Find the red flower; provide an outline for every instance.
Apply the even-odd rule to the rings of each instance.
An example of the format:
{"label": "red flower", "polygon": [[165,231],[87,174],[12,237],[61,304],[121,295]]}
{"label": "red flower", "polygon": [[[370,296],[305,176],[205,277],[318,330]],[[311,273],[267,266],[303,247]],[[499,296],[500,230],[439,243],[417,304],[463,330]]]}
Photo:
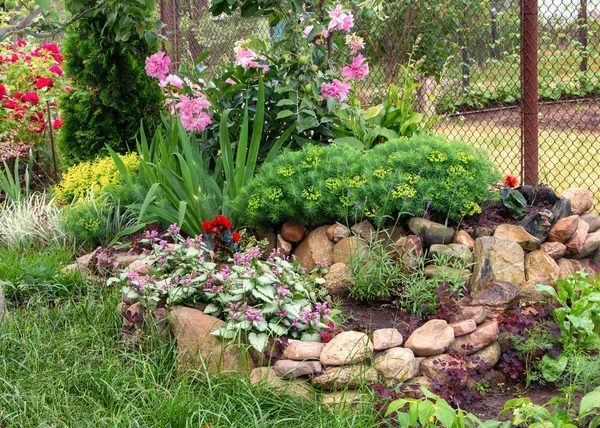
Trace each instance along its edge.
{"label": "red flower", "polygon": [[20,47],[22,47],[27,46],[27,42],[24,40],[18,40],[17,42],[17,46]]}
{"label": "red flower", "polygon": [[0,84],[0,100],[1,100],[6,97],[7,93],[6,89],[4,85]]}
{"label": "red flower", "polygon": [[45,43],[43,44],[42,45],[42,49],[45,49],[53,53],[54,54],[58,54],[59,52],[59,50],[56,44],[50,43]]}
{"label": "red flower", "polygon": [[38,128],[34,129],[33,132],[37,134],[39,134],[43,132],[45,128],[45,123],[42,122],[38,124]]}
{"label": "red flower", "polygon": [[12,98],[16,100],[20,100],[25,94],[20,92],[14,92]]}
{"label": "red flower", "polygon": [[19,108],[19,104],[15,101],[11,99],[5,99],[2,101],[2,105],[4,108],[11,109],[17,109]]}
{"label": "red flower", "polygon": [[230,220],[226,217],[221,215],[216,217],[215,218],[212,223],[213,228],[214,227],[218,227],[218,226],[222,227],[226,229],[230,229],[232,226]]}
{"label": "red flower", "polygon": [[202,223],[202,227],[203,231],[207,233],[210,232],[211,226],[211,222],[207,220]]}
{"label": "red flower", "polygon": [[57,130],[58,129],[62,127],[64,123],[62,119],[60,118],[56,118],[53,122],[53,129]]}
{"label": "red flower", "polygon": [[518,179],[514,176],[509,174],[507,174],[504,179],[503,184],[507,187],[512,188],[516,187],[518,183]]}
{"label": "red flower", "polygon": [[24,102],[28,102],[35,106],[37,106],[39,102],[39,98],[36,92],[27,92],[26,94],[22,95],[22,101]]}
{"label": "red flower", "polygon": [[49,71],[58,75],[58,76],[62,76],[63,75],[63,71],[58,65],[54,65],[49,68]]}
{"label": "red flower", "polygon": [[240,242],[241,236],[238,232],[232,232],[233,240],[234,243]]}
{"label": "red flower", "polygon": [[51,78],[41,77],[39,77],[35,85],[38,89],[41,89],[45,87],[53,87],[54,82],[53,81]]}

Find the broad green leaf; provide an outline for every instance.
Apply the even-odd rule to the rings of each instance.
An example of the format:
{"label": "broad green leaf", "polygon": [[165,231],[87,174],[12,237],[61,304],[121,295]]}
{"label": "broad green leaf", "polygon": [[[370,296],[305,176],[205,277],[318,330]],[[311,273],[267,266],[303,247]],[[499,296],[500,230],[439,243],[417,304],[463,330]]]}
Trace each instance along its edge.
{"label": "broad green leaf", "polygon": [[334,139],[333,142],[334,143],[351,147],[355,149],[364,149],[364,143],[358,139],[357,138],[348,136],[349,137],[345,137]]}
{"label": "broad green leaf", "polygon": [[600,387],[599,387],[585,395],[581,400],[579,414],[579,418],[586,416],[594,409],[600,408]]}
{"label": "broad green leaf", "polygon": [[381,111],[381,106],[373,106],[366,110],[362,115],[363,119],[368,120],[377,116],[378,116]]}
{"label": "broad green leaf", "polygon": [[568,358],[563,354],[557,359],[553,358],[550,354],[545,354],[542,359],[541,364],[542,373],[544,378],[549,382],[553,382],[560,378],[565,369],[568,362]]}
{"label": "broad green leaf", "polygon": [[295,114],[294,113],[294,112],[290,110],[282,110],[277,114],[276,119],[280,119],[289,117]]}

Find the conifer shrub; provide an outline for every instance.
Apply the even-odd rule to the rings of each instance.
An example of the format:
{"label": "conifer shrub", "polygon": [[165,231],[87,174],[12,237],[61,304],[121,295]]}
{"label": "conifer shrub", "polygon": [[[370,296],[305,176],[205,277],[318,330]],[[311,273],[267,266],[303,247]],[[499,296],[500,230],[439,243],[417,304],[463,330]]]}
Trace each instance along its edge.
{"label": "conifer shrub", "polygon": [[378,226],[399,214],[422,215],[426,211],[443,214],[453,221],[480,212],[479,203],[490,197],[490,186],[500,178],[498,170],[480,149],[455,141],[447,141],[437,136],[419,136],[408,139],[404,138],[392,140],[369,151],[362,151],[336,145],[324,146],[309,145],[300,151],[285,151],[273,161],[265,164],[236,200],[233,207],[235,216],[244,224],[255,227],[291,220],[313,226],[335,221],[352,221],[366,216]]}
{"label": "conifer shrub", "polygon": [[156,50],[143,39],[132,37],[127,42],[116,41],[114,32],[106,26],[107,17],[99,14],[82,17],[73,25],[65,42],[65,73],[75,79],[70,83],[73,89],[62,98],[61,107],[64,123],[62,133],[58,143],[63,160],[69,165],[94,158],[108,146],[120,154],[135,147],[135,140],[140,128],[140,120],[150,130],[159,122],[163,97],[161,89],[145,72],[145,58]]}

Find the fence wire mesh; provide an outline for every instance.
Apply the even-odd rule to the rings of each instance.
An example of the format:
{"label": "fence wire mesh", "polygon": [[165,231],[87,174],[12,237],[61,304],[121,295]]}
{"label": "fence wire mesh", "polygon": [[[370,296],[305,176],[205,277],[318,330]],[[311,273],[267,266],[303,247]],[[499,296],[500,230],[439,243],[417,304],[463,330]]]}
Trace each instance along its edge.
{"label": "fence wire mesh", "polygon": [[[398,82],[410,58],[422,61],[420,65],[422,86],[417,93],[417,104],[424,113],[444,116],[434,128],[435,132],[485,148],[503,172],[525,178],[525,171],[537,159],[538,182],[550,185],[558,192],[570,187],[588,187],[596,196],[596,209],[600,208],[600,108],[598,101],[600,90],[600,0],[494,0],[400,0],[382,3],[382,14],[366,19],[356,10],[355,30],[364,38],[371,71],[358,88],[358,95],[364,104],[379,103],[390,84]],[[233,59],[235,42],[253,35],[262,38],[279,38],[278,27],[270,28],[266,17],[243,18],[239,15],[213,17],[208,10],[210,0],[168,0],[162,7],[161,15],[181,61],[191,60],[202,52],[210,52],[205,62],[211,70]],[[537,68],[539,108],[537,129],[531,129],[532,117],[527,123],[522,119],[532,110],[526,97],[522,100],[522,81],[528,66]],[[537,3],[537,36],[523,32],[524,8]],[[523,145],[524,135],[529,132],[537,136],[537,146]],[[521,53],[537,45],[537,58],[522,58]]]}

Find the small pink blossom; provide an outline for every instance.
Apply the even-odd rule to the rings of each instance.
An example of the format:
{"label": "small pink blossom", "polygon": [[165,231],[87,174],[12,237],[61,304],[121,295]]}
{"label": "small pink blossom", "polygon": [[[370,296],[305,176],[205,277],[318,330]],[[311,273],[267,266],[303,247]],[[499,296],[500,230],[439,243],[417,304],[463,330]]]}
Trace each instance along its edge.
{"label": "small pink blossom", "polygon": [[359,81],[363,80],[365,76],[369,73],[369,68],[368,64],[362,54],[358,54],[353,60],[350,66],[347,66],[342,69],[341,76],[345,77]]}
{"label": "small pink blossom", "polygon": [[363,48],[364,48],[364,42],[363,38],[355,34],[350,34],[352,35],[346,35],[345,39],[345,43],[346,45],[350,50],[350,55],[354,55]]}
{"label": "small pink blossom", "polygon": [[183,87],[183,80],[177,76],[172,74],[170,74],[165,78],[160,80],[160,86],[164,88],[168,86],[169,85],[182,89]]}
{"label": "small pink blossom", "polygon": [[157,78],[160,80],[164,79],[166,74],[169,72],[169,65],[171,61],[169,57],[165,55],[165,54],[162,50],[151,56],[146,58],[145,66],[146,72],[148,76]]}
{"label": "small pink blossom", "polygon": [[266,61],[266,57],[260,56],[256,53],[250,49],[243,48],[243,47],[239,45],[234,48],[236,56],[236,60],[235,65],[241,65],[244,69],[253,68],[262,68],[264,73],[269,70],[269,66],[265,64],[261,64],[257,61]]}
{"label": "small pink blossom", "polygon": [[314,26],[312,25],[308,26],[304,29],[304,36],[308,38],[308,37],[313,30],[314,28]]}
{"label": "small pink blossom", "polygon": [[66,92],[71,93],[69,92],[73,91],[73,88],[69,86],[67,86],[64,88]]}
{"label": "small pink blossom", "polygon": [[321,90],[322,96],[326,99],[331,97],[340,100],[346,100],[351,84],[346,84],[335,78],[332,83],[323,84]]}
{"label": "small pink blossom", "polygon": [[188,131],[201,132],[205,130],[208,125],[212,122],[210,114],[204,109],[211,106],[210,102],[204,98],[200,97],[194,98],[189,98],[181,94],[180,99],[182,101],[175,106],[179,113],[183,127]]}
{"label": "small pink blossom", "polygon": [[348,14],[342,11],[341,5],[337,5],[335,10],[329,12],[330,21],[328,25],[328,30],[341,30],[349,32],[353,26],[354,22],[354,18],[352,13]]}

